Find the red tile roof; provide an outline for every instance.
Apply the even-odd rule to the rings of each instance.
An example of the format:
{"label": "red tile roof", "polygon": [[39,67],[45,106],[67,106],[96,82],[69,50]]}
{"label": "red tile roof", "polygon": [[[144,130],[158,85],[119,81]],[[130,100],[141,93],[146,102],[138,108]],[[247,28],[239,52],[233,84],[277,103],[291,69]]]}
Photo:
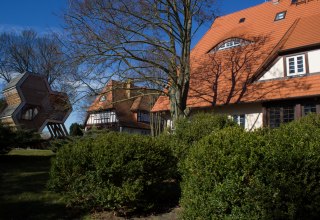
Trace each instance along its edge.
{"label": "red tile roof", "polygon": [[[320,43],[320,1],[309,1],[304,4],[291,4],[291,0],[282,0],[277,4],[268,2],[231,14],[224,16],[218,18],[192,51],[191,56],[191,67],[192,71],[187,104],[188,107],[207,107],[213,105],[213,99],[216,100],[215,104],[220,105],[239,102],[248,102],[277,99],[281,99],[291,97],[310,96],[320,94],[320,86],[312,82],[320,76],[315,75],[269,82],[261,82],[251,83],[258,75],[263,70],[277,57],[279,52],[295,49]],[[207,53],[222,41],[234,37],[249,39],[256,37],[264,38],[267,40],[258,48],[254,48],[258,51],[256,55],[252,54],[254,60],[250,66],[249,70],[241,70],[235,77],[236,83],[232,84],[232,79],[230,73],[230,51],[219,51],[213,55]],[[153,112],[169,110],[169,101],[168,97],[162,96],[157,101],[152,110]],[[222,70],[217,80],[214,73],[210,75],[210,68],[213,68],[213,62],[209,62],[213,59],[220,61]],[[281,20],[275,21],[276,14],[283,11],[286,11],[285,19]],[[240,18],[246,18],[244,23],[239,23]],[[217,86],[217,91],[213,93],[213,86]],[[244,55],[240,55],[239,58],[243,59]],[[237,47],[234,51],[241,50]],[[232,95],[230,92],[232,88]]]}

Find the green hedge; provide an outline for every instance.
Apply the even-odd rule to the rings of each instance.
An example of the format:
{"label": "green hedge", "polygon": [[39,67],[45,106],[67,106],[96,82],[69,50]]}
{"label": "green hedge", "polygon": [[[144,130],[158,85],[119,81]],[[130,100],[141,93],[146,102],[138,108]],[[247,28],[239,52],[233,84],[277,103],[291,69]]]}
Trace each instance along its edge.
{"label": "green hedge", "polygon": [[200,140],[204,137],[226,127],[237,126],[237,124],[232,120],[225,115],[208,113],[197,113],[188,118],[180,119],[176,122],[174,136],[180,141],[190,144],[192,144]]}
{"label": "green hedge", "polygon": [[182,217],[186,219],[316,219],[320,214],[320,119],[316,116],[310,116],[301,120],[285,125],[278,129],[253,132],[246,132],[236,127],[225,128],[206,137],[192,148],[184,163],[183,170],[182,195],[181,202],[183,212]]}
{"label": "green hedge", "polygon": [[151,137],[109,132],[92,137],[88,136],[77,140],[64,146],[58,151],[55,159],[53,160],[50,175],[49,187],[52,189],[65,195],[65,198],[69,205],[82,207],[90,209],[102,209],[115,210],[119,212],[131,212],[137,210],[148,210],[152,208],[167,195],[163,195],[162,190],[166,182],[170,182],[175,175],[176,171],[176,159],[172,155],[170,150],[166,147],[159,147]]}

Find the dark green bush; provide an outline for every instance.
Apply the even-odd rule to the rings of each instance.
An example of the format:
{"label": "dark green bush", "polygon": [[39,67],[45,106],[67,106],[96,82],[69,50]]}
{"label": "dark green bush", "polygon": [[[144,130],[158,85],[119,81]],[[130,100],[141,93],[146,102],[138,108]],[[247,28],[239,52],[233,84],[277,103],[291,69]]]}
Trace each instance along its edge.
{"label": "dark green bush", "polygon": [[246,132],[238,128],[225,128],[206,137],[193,147],[188,155],[183,168],[182,197],[181,202],[184,219],[317,219],[320,214],[320,128],[320,118],[315,116],[310,116],[301,120],[285,125],[278,129],[253,132]]}
{"label": "dark green bush", "polygon": [[5,153],[9,151],[10,149],[10,148],[14,142],[14,134],[9,127],[5,126],[0,123],[0,153]]}
{"label": "dark green bush", "polygon": [[188,118],[181,119],[176,122],[174,135],[177,139],[186,143],[191,144],[200,140],[204,137],[214,132],[223,128],[237,125],[233,120],[229,119],[226,115],[207,113],[198,113]]}
{"label": "dark green bush", "polygon": [[42,145],[43,141],[41,138],[40,134],[31,130],[22,129],[14,130],[7,126],[5,126],[0,123],[0,152],[1,150],[3,154],[7,152],[11,149],[15,147],[24,148],[30,147],[33,148],[40,148],[44,147]]}
{"label": "dark green bush", "polygon": [[34,131],[34,130],[23,129],[19,129],[15,131],[14,132],[14,147],[27,148],[27,147],[34,148],[42,148],[41,144],[43,141],[39,133]]}
{"label": "dark green bush", "polygon": [[52,189],[65,195],[67,202],[73,206],[79,206],[90,209],[102,209],[115,210],[119,212],[129,212],[137,210],[145,210],[152,209],[163,196],[161,193],[161,186],[167,182],[170,182],[176,173],[176,160],[172,155],[170,150],[166,147],[160,147],[156,145],[154,140],[150,137],[110,132],[104,134],[100,134],[94,137],[89,136],[76,140],[72,143],[69,143],[58,151],[55,159],[53,160],[50,175],[49,187]]}
{"label": "dark green bush", "polygon": [[72,123],[70,126],[69,131],[70,129],[70,136],[83,136],[83,130],[82,132],[83,126],[77,123]]}

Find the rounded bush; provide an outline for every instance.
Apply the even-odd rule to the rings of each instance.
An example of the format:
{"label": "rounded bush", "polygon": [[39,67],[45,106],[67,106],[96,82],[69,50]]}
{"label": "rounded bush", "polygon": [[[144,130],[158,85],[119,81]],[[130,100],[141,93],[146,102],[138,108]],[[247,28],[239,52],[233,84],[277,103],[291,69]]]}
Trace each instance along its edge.
{"label": "rounded bush", "polygon": [[131,212],[138,209],[147,210],[153,208],[161,197],[161,186],[172,179],[176,172],[176,159],[172,155],[170,150],[166,147],[160,147],[156,145],[154,140],[150,137],[109,132],[110,133],[100,134],[93,138],[89,136],[77,140],[73,143],[69,143],[60,149],[52,163],[49,185],[51,189],[64,194],[67,201],[70,205],[83,207],[93,209],[104,209],[115,210],[119,212]]}
{"label": "rounded bush", "polygon": [[320,214],[320,136],[320,122],[319,117],[311,116],[298,121],[282,126],[278,129],[253,132],[247,132],[235,127],[226,128],[216,132],[204,138],[192,148],[184,163],[183,169],[182,194],[181,203],[183,212],[182,217],[186,219],[316,219]]}

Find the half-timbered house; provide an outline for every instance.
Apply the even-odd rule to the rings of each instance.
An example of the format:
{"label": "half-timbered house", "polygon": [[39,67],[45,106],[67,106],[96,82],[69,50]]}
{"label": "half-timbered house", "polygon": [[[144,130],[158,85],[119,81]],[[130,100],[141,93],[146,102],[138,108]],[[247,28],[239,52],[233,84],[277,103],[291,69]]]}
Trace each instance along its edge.
{"label": "half-timbered house", "polygon": [[115,131],[131,133],[150,134],[150,111],[152,107],[153,100],[155,99],[154,92],[148,89],[136,86],[131,82],[122,82],[111,80],[96,98],[87,111],[88,112],[85,124],[85,130],[89,130],[94,127],[98,129],[107,129]]}
{"label": "half-timbered house", "polygon": [[[187,104],[190,114],[199,111],[227,114],[233,117],[237,122],[248,130],[264,126],[277,127],[281,124],[297,119],[311,112],[320,113],[320,1],[314,0],[275,0],[265,2],[256,6],[217,18],[207,32],[193,49],[191,55],[191,78]],[[169,99],[165,96],[160,96],[152,110],[154,112],[161,112],[170,124],[171,123]]]}

